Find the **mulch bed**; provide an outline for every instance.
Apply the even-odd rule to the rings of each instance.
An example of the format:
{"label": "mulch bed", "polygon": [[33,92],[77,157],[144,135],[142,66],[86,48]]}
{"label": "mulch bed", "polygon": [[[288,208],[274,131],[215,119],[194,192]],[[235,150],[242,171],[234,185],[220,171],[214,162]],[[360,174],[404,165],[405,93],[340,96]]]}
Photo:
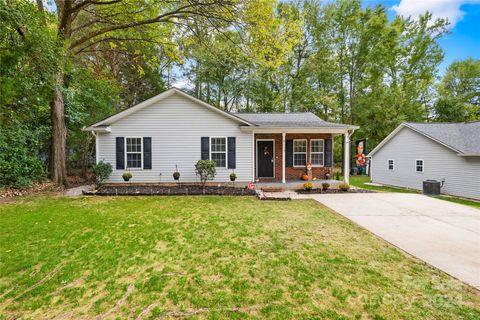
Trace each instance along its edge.
{"label": "mulch bed", "polygon": [[256,191],[246,188],[239,188],[224,186],[205,186],[205,193],[200,185],[183,185],[173,186],[151,185],[131,185],[121,186],[105,185],[94,191],[87,191],[83,193],[86,195],[90,195],[113,196],[117,195],[124,196],[134,196],[157,195],[213,195],[252,196],[256,195]]}
{"label": "mulch bed", "polygon": [[346,193],[376,193],[375,191],[363,189],[350,189],[347,191],[343,191],[338,189],[334,189],[322,190],[321,188],[318,188],[314,189],[310,190],[312,191],[300,190],[295,191],[300,194],[334,194],[341,193],[339,194]]}

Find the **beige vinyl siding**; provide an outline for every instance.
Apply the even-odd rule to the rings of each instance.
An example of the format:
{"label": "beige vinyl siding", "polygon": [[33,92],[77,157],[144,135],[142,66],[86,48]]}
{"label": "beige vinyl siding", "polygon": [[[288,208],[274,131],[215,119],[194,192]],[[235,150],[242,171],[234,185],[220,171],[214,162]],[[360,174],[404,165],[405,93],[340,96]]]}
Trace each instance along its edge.
{"label": "beige vinyl siding", "polygon": [[[421,190],[423,180],[432,179],[440,181],[445,177],[445,183],[441,190],[441,193],[476,199],[480,199],[480,157],[466,157],[458,156],[456,152],[406,127],[399,132],[372,156],[372,182]],[[415,160],[424,160],[424,173],[416,173],[415,166]],[[395,167],[393,171],[388,171],[388,159],[394,159]]]}
{"label": "beige vinyl siding", "polygon": [[[172,175],[177,164],[180,175],[180,182],[197,182],[194,165],[201,157],[201,136],[218,137],[236,137],[236,167],[237,181],[246,182],[251,180],[252,166],[252,141],[251,134],[240,130],[241,123],[215,112],[177,94],[173,95],[123,118],[112,124],[110,133],[98,133],[97,140],[97,161],[105,161],[111,163],[114,169],[108,182],[123,182],[122,175],[126,170],[115,170],[115,137],[152,137],[152,170],[131,169],[133,176],[131,182],[169,182],[174,181]],[[225,168],[217,168],[217,174],[214,181],[222,182],[229,181],[229,175],[234,170]]]}

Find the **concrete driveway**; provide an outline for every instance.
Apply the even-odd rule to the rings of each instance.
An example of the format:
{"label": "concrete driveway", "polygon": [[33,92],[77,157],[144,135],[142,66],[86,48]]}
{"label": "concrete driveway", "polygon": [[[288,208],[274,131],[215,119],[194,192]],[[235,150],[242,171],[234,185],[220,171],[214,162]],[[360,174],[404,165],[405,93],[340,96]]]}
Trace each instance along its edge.
{"label": "concrete driveway", "polygon": [[396,246],[426,262],[475,287],[480,290],[480,210],[470,207],[432,198],[417,194],[387,193],[372,193],[370,194],[339,194],[311,195],[305,196],[314,199],[344,216]]}

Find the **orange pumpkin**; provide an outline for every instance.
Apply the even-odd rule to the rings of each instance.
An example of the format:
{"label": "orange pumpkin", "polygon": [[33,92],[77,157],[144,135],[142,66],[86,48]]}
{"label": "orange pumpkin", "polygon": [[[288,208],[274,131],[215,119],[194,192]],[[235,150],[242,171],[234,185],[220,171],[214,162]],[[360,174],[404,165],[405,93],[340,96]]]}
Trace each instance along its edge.
{"label": "orange pumpkin", "polygon": [[301,179],[302,177],[302,180],[306,181],[310,180],[309,179],[308,175],[304,174],[306,175],[302,175]]}

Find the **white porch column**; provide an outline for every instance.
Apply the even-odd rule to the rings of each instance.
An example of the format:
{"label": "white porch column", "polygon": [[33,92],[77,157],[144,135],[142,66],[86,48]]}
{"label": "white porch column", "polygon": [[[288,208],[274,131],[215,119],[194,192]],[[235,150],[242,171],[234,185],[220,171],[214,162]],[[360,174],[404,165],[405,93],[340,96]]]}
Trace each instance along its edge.
{"label": "white porch column", "polygon": [[253,129],[252,132],[252,182],[255,183],[255,176],[256,152],[255,132]]}
{"label": "white porch column", "polygon": [[282,183],[286,183],[285,170],[285,162],[286,164],[285,156],[286,152],[285,151],[286,141],[285,143],[286,134],[284,131],[282,134]]}
{"label": "white porch column", "polygon": [[348,132],[344,134],[344,183],[350,184],[349,183],[350,163],[350,135]]}

